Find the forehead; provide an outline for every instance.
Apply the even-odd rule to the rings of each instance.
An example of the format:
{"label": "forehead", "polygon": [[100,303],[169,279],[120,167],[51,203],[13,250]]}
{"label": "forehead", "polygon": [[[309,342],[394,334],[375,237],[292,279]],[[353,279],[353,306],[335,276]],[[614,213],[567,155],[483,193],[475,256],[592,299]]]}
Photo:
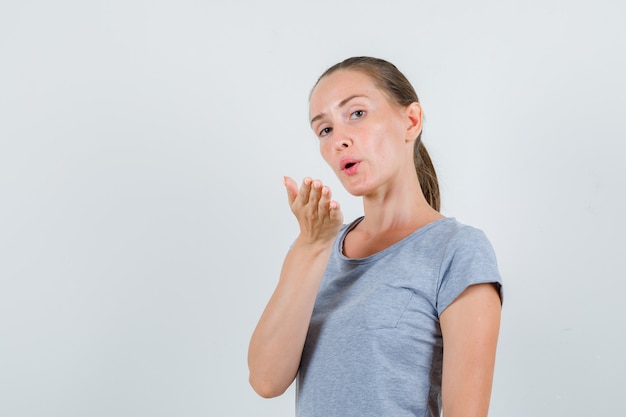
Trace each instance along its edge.
{"label": "forehead", "polygon": [[320,79],[312,91],[310,101],[310,114],[323,112],[327,108],[336,105],[346,98],[355,95],[363,95],[369,97],[373,97],[382,94],[372,78],[363,72],[355,70],[338,70]]}

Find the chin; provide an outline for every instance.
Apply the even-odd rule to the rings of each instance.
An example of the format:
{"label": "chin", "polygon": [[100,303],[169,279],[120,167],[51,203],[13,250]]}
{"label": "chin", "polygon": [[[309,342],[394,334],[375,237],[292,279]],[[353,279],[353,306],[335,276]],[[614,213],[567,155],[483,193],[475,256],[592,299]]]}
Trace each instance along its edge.
{"label": "chin", "polygon": [[362,197],[366,195],[371,191],[369,187],[365,187],[365,186],[361,184],[355,185],[346,184],[344,183],[343,185],[345,190],[350,194],[356,197]]}
{"label": "chin", "polygon": [[366,193],[358,191],[355,191],[347,190],[350,195],[357,197],[363,197]]}

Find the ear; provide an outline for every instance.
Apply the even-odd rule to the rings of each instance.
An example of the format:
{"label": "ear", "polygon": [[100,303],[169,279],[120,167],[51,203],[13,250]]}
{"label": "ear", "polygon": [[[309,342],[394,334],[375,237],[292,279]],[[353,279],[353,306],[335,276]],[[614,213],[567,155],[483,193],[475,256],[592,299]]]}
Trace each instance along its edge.
{"label": "ear", "polygon": [[406,107],[407,123],[407,130],[406,141],[412,142],[418,137],[421,132],[422,128],[423,114],[421,105],[417,101],[412,103]]}

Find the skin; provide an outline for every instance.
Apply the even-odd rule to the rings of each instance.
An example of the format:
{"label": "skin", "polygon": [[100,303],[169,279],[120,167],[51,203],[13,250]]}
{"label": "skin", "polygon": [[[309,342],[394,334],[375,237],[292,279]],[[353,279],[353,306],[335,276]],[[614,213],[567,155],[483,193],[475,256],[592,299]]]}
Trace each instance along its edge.
{"label": "skin", "polygon": [[[394,102],[365,74],[354,70],[339,70],[321,79],[311,95],[310,106],[311,127],[318,137],[321,155],[351,194],[362,197],[365,217],[345,238],[344,255],[357,258],[369,256],[397,242],[427,224],[444,216],[429,206],[420,188],[413,163],[413,145],[422,128],[422,109],[418,102],[403,108]],[[300,232],[291,250],[286,256],[277,286],[251,338],[248,357],[251,385],[263,398],[281,395],[291,384],[296,376],[317,292],[336,236],[343,222],[343,217],[338,203],[332,200],[330,189],[319,180],[305,178],[299,188],[293,179],[285,177],[289,205],[299,224]],[[486,416],[490,398],[500,317],[500,300],[493,284],[478,284],[470,287],[440,315],[444,346],[442,393],[443,412],[445,417],[472,416]],[[353,167],[346,169],[346,161],[358,163]]]}

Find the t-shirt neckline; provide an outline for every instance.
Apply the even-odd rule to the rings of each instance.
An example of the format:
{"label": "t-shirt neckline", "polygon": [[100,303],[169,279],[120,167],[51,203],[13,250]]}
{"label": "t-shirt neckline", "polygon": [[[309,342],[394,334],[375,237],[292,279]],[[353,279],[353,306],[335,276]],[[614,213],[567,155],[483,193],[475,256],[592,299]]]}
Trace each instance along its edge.
{"label": "t-shirt neckline", "polygon": [[345,261],[357,263],[364,263],[376,260],[391,252],[396,248],[401,246],[407,242],[425,233],[436,226],[447,221],[454,221],[455,217],[444,217],[433,221],[417,229],[402,239],[382,250],[366,257],[359,258],[347,257],[344,253],[343,247],[346,236],[352,230],[364,219],[364,216],[360,216],[345,227],[338,240],[338,243],[335,248],[339,254],[339,258]]}

